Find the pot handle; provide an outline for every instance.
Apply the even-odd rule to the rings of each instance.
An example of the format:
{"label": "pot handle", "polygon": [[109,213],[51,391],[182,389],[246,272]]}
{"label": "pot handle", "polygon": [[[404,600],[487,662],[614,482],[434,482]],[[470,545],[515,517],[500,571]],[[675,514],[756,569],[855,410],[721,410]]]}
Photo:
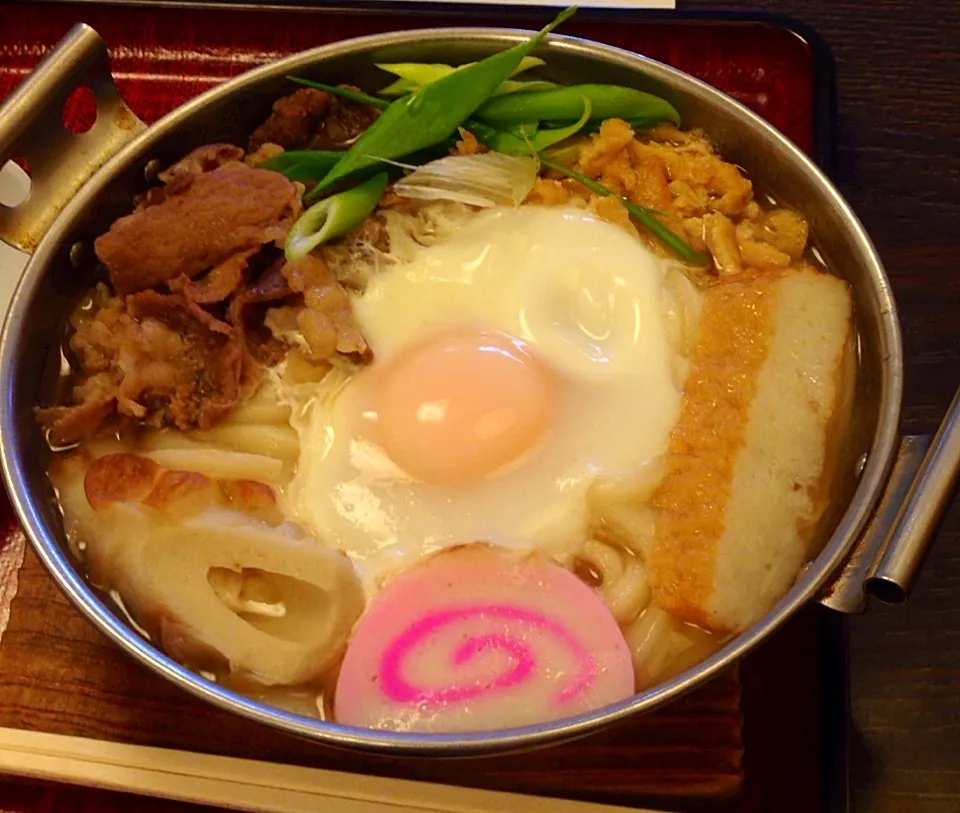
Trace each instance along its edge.
{"label": "pot handle", "polygon": [[[145,127],[120,97],[112,78],[106,46],[95,30],[84,24],[76,24],[0,108],[0,169],[13,158],[24,158],[29,168],[30,190],[26,198],[14,206],[0,204],[0,238],[23,252],[32,253],[61,210],[101,166]],[[72,91],[85,86],[93,92],[96,102],[96,121],[86,133],[74,134],[63,123],[63,107]]]}
{"label": "pot handle", "polygon": [[845,613],[858,613],[864,611],[869,595],[889,604],[903,603],[908,596],[949,504],[960,473],[960,390],[958,390],[935,436],[904,436],[895,463],[878,506],[848,561],[820,597],[821,604]]}

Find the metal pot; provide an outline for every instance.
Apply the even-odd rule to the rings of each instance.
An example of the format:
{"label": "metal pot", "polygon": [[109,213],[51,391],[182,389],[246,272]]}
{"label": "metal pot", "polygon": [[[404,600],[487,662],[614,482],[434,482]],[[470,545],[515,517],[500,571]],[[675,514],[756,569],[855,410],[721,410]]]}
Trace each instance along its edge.
{"label": "metal pot", "polygon": [[[92,282],[95,266],[91,242],[130,208],[133,195],[144,190],[159,164],[168,165],[196,146],[214,141],[242,143],[287,88],[283,77],[291,74],[366,85],[374,80],[373,62],[462,62],[483,57],[524,39],[524,32],[489,29],[438,29],[363,37],[299,54],[250,72],[206,93],[147,129],[126,106],[113,85],[104,44],[92,28],[77,25],[0,110],[0,166],[13,156],[25,156],[31,165],[33,186],[29,198],[14,210],[0,206],[0,238],[31,255],[10,306],[0,343],[0,434],[4,474],[13,505],[37,553],[63,591],[99,629],[133,657],[181,687],[222,708],[272,726],[330,744],[400,754],[468,755],[519,749],[576,738],[614,722],[664,704],[716,675],[766,638],[805,604],[815,600],[842,612],[862,612],[869,594],[896,603],[907,596],[960,471],[960,398],[956,399],[934,440],[898,435],[904,369],[900,330],[890,286],[876,252],[853,212],[830,182],[804,154],[759,117],[720,92],[676,70],[626,51],[555,35],[540,50],[552,79],[619,83],[649,90],[671,100],[689,125],[705,128],[727,158],[747,169],[760,188],[808,217],[815,248],[828,266],[845,276],[854,287],[859,337],[858,373],[850,431],[835,455],[846,485],[837,488],[820,530],[821,551],[799,576],[794,587],[764,618],[709,658],[664,684],[592,714],[528,728],[467,735],[412,735],[353,729],[293,715],[228,691],[174,663],[134,630],[107,599],[89,585],[70,558],[59,513],[46,472],[49,453],[31,412],[57,379],[64,322],[76,295]],[[61,122],[61,106],[71,91],[84,84],[94,90],[99,108],[95,126],[83,135],[68,134]]]}

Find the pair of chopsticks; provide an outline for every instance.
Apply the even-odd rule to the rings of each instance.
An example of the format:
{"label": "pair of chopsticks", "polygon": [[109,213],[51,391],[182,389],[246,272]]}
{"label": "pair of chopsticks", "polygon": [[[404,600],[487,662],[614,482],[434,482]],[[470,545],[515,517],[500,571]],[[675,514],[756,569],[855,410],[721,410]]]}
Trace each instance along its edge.
{"label": "pair of chopsticks", "polygon": [[[33,778],[260,813],[437,813],[615,813],[626,813],[627,808],[362,775],[111,742],[0,727],[0,774],[13,774]],[[659,813],[648,809],[634,813]]]}

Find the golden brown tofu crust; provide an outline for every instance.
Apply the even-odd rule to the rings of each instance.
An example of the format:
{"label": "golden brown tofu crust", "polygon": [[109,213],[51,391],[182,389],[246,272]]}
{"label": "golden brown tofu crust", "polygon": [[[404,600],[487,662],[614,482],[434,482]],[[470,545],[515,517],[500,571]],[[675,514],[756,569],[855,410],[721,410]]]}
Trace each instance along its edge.
{"label": "golden brown tofu crust", "polygon": [[666,611],[684,620],[704,626],[713,626],[705,611],[711,596],[718,544],[724,532],[725,515],[730,500],[734,468],[744,444],[751,406],[755,397],[759,375],[767,357],[773,333],[780,271],[731,278],[706,290],[697,341],[692,357],[679,419],[672,434],[667,455],[668,471],[652,502],[659,512],[656,541],[647,552],[648,575],[654,599]]}

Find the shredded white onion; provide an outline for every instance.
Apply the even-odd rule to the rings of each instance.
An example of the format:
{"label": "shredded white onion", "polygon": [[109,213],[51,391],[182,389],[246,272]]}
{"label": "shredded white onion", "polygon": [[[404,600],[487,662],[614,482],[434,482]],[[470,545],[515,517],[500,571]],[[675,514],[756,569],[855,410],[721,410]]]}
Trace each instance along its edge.
{"label": "shredded white onion", "polygon": [[513,156],[495,152],[481,154],[448,156],[423,165],[396,183],[392,189],[398,196],[423,200],[447,200],[484,208],[501,205],[519,206],[533,188],[539,168],[537,159],[533,157]]}

